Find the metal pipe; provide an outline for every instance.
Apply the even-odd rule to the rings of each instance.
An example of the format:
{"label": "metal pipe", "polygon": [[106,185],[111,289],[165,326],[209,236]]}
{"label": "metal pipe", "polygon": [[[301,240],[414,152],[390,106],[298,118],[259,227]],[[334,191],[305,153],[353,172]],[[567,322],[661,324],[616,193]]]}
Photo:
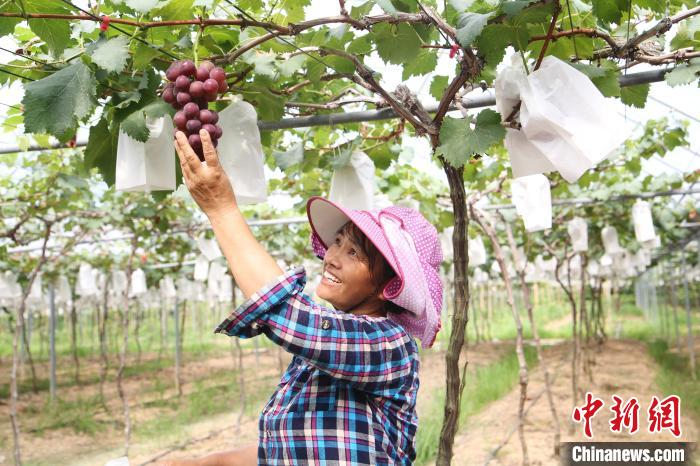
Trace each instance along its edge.
{"label": "metal pipe", "polygon": [[[285,118],[278,121],[258,121],[258,126],[261,131],[268,131],[317,126],[330,126],[348,123],[354,123],[392,119],[399,117],[391,107],[383,109],[353,112],[340,112],[322,115],[317,115],[302,117]],[[619,76],[620,87],[625,87],[642,84],[663,81],[665,73],[672,69],[667,68]],[[492,106],[496,104],[493,89],[487,89],[481,96],[463,99],[463,106],[468,109]],[[23,150],[18,146],[0,148],[0,154],[44,150],[67,148],[64,144],[55,143],[49,148],[42,147],[32,144],[27,150]],[[436,113],[438,104],[432,104],[424,106],[429,113]],[[83,147],[87,145],[87,140],[79,140],[74,147]],[[449,107],[453,110],[457,108]]]}

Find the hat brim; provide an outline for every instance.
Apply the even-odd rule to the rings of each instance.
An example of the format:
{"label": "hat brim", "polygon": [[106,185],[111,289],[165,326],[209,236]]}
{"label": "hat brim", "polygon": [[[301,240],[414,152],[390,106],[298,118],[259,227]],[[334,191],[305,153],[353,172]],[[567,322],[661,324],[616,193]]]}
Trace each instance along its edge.
{"label": "hat brim", "polygon": [[312,230],[321,242],[323,247],[326,249],[332,244],[339,229],[349,221],[354,223],[375,246],[382,255],[399,278],[403,276],[393,257],[383,252],[391,250],[388,245],[384,236],[373,234],[367,230],[358,216],[358,222],[352,217],[355,215],[369,214],[368,212],[354,211],[344,208],[325,198],[318,196],[312,196],[307,203],[307,214]]}
{"label": "hat brim", "polygon": [[326,249],[332,244],[339,229],[348,222],[353,220],[340,207],[325,198],[318,196],[312,196],[307,203],[307,216],[310,224],[313,231],[318,237]]}

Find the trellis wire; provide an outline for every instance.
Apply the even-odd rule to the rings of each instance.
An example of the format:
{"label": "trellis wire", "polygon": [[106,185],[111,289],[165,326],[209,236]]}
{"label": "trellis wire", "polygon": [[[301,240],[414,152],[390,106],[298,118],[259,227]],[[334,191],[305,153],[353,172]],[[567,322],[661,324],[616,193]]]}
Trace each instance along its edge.
{"label": "trellis wire", "polygon": [[[271,131],[283,129],[289,129],[318,126],[330,126],[342,124],[384,120],[399,118],[398,114],[391,108],[353,112],[340,112],[322,115],[317,115],[302,117],[287,118],[276,121],[258,121],[258,128],[262,131]],[[663,81],[664,75],[672,69],[658,69],[621,76],[619,80],[620,86],[624,87],[655,82]],[[481,96],[464,98],[462,104],[465,109],[472,109],[493,106],[496,102],[493,89],[487,89]],[[34,151],[50,150],[67,148],[64,144],[54,143],[49,148],[32,145],[26,150],[22,150],[19,146],[0,148],[0,154]],[[437,112],[438,104],[423,105],[427,112],[432,113]],[[76,143],[75,147],[83,147],[87,145],[87,140],[81,140]],[[450,107],[454,111],[457,107]]]}

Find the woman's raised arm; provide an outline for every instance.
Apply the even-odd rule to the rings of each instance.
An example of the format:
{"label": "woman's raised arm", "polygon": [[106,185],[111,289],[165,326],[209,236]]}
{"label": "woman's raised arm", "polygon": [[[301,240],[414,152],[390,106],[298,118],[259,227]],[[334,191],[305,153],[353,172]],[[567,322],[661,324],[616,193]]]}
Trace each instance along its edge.
{"label": "woman's raised arm", "polygon": [[205,163],[201,162],[189,144],[185,135],[179,130],[176,134],[175,147],[180,160],[185,183],[193,198],[209,219],[218,242],[226,258],[237,285],[243,293],[246,299],[283,272],[274,259],[254,237],[236,203],[233,188],[219,161],[217,152],[211,142],[210,135],[204,130],[200,130],[200,136],[202,141]]}

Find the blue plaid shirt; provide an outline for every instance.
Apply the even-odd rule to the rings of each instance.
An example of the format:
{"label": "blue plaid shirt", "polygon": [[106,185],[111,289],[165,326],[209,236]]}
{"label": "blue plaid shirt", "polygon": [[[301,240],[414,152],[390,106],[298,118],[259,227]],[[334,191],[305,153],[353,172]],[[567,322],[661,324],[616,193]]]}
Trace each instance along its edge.
{"label": "blue plaid shirt", "polygon": [[419,363],[417,343],[401,326],[388,319],[349,314],[324,307],[312,301],[303,291],[307,276],[302,266],[290,270],[259,290],[217,327],[216,332],[248,339],[262,333],[295,356],[261,414],[259,421],[258,463],[264,465],[312,464],[327,465],[348,465],[367,464],[376,465],[411,464],[415,458],[414,440],[417,427],[416,402]]}

